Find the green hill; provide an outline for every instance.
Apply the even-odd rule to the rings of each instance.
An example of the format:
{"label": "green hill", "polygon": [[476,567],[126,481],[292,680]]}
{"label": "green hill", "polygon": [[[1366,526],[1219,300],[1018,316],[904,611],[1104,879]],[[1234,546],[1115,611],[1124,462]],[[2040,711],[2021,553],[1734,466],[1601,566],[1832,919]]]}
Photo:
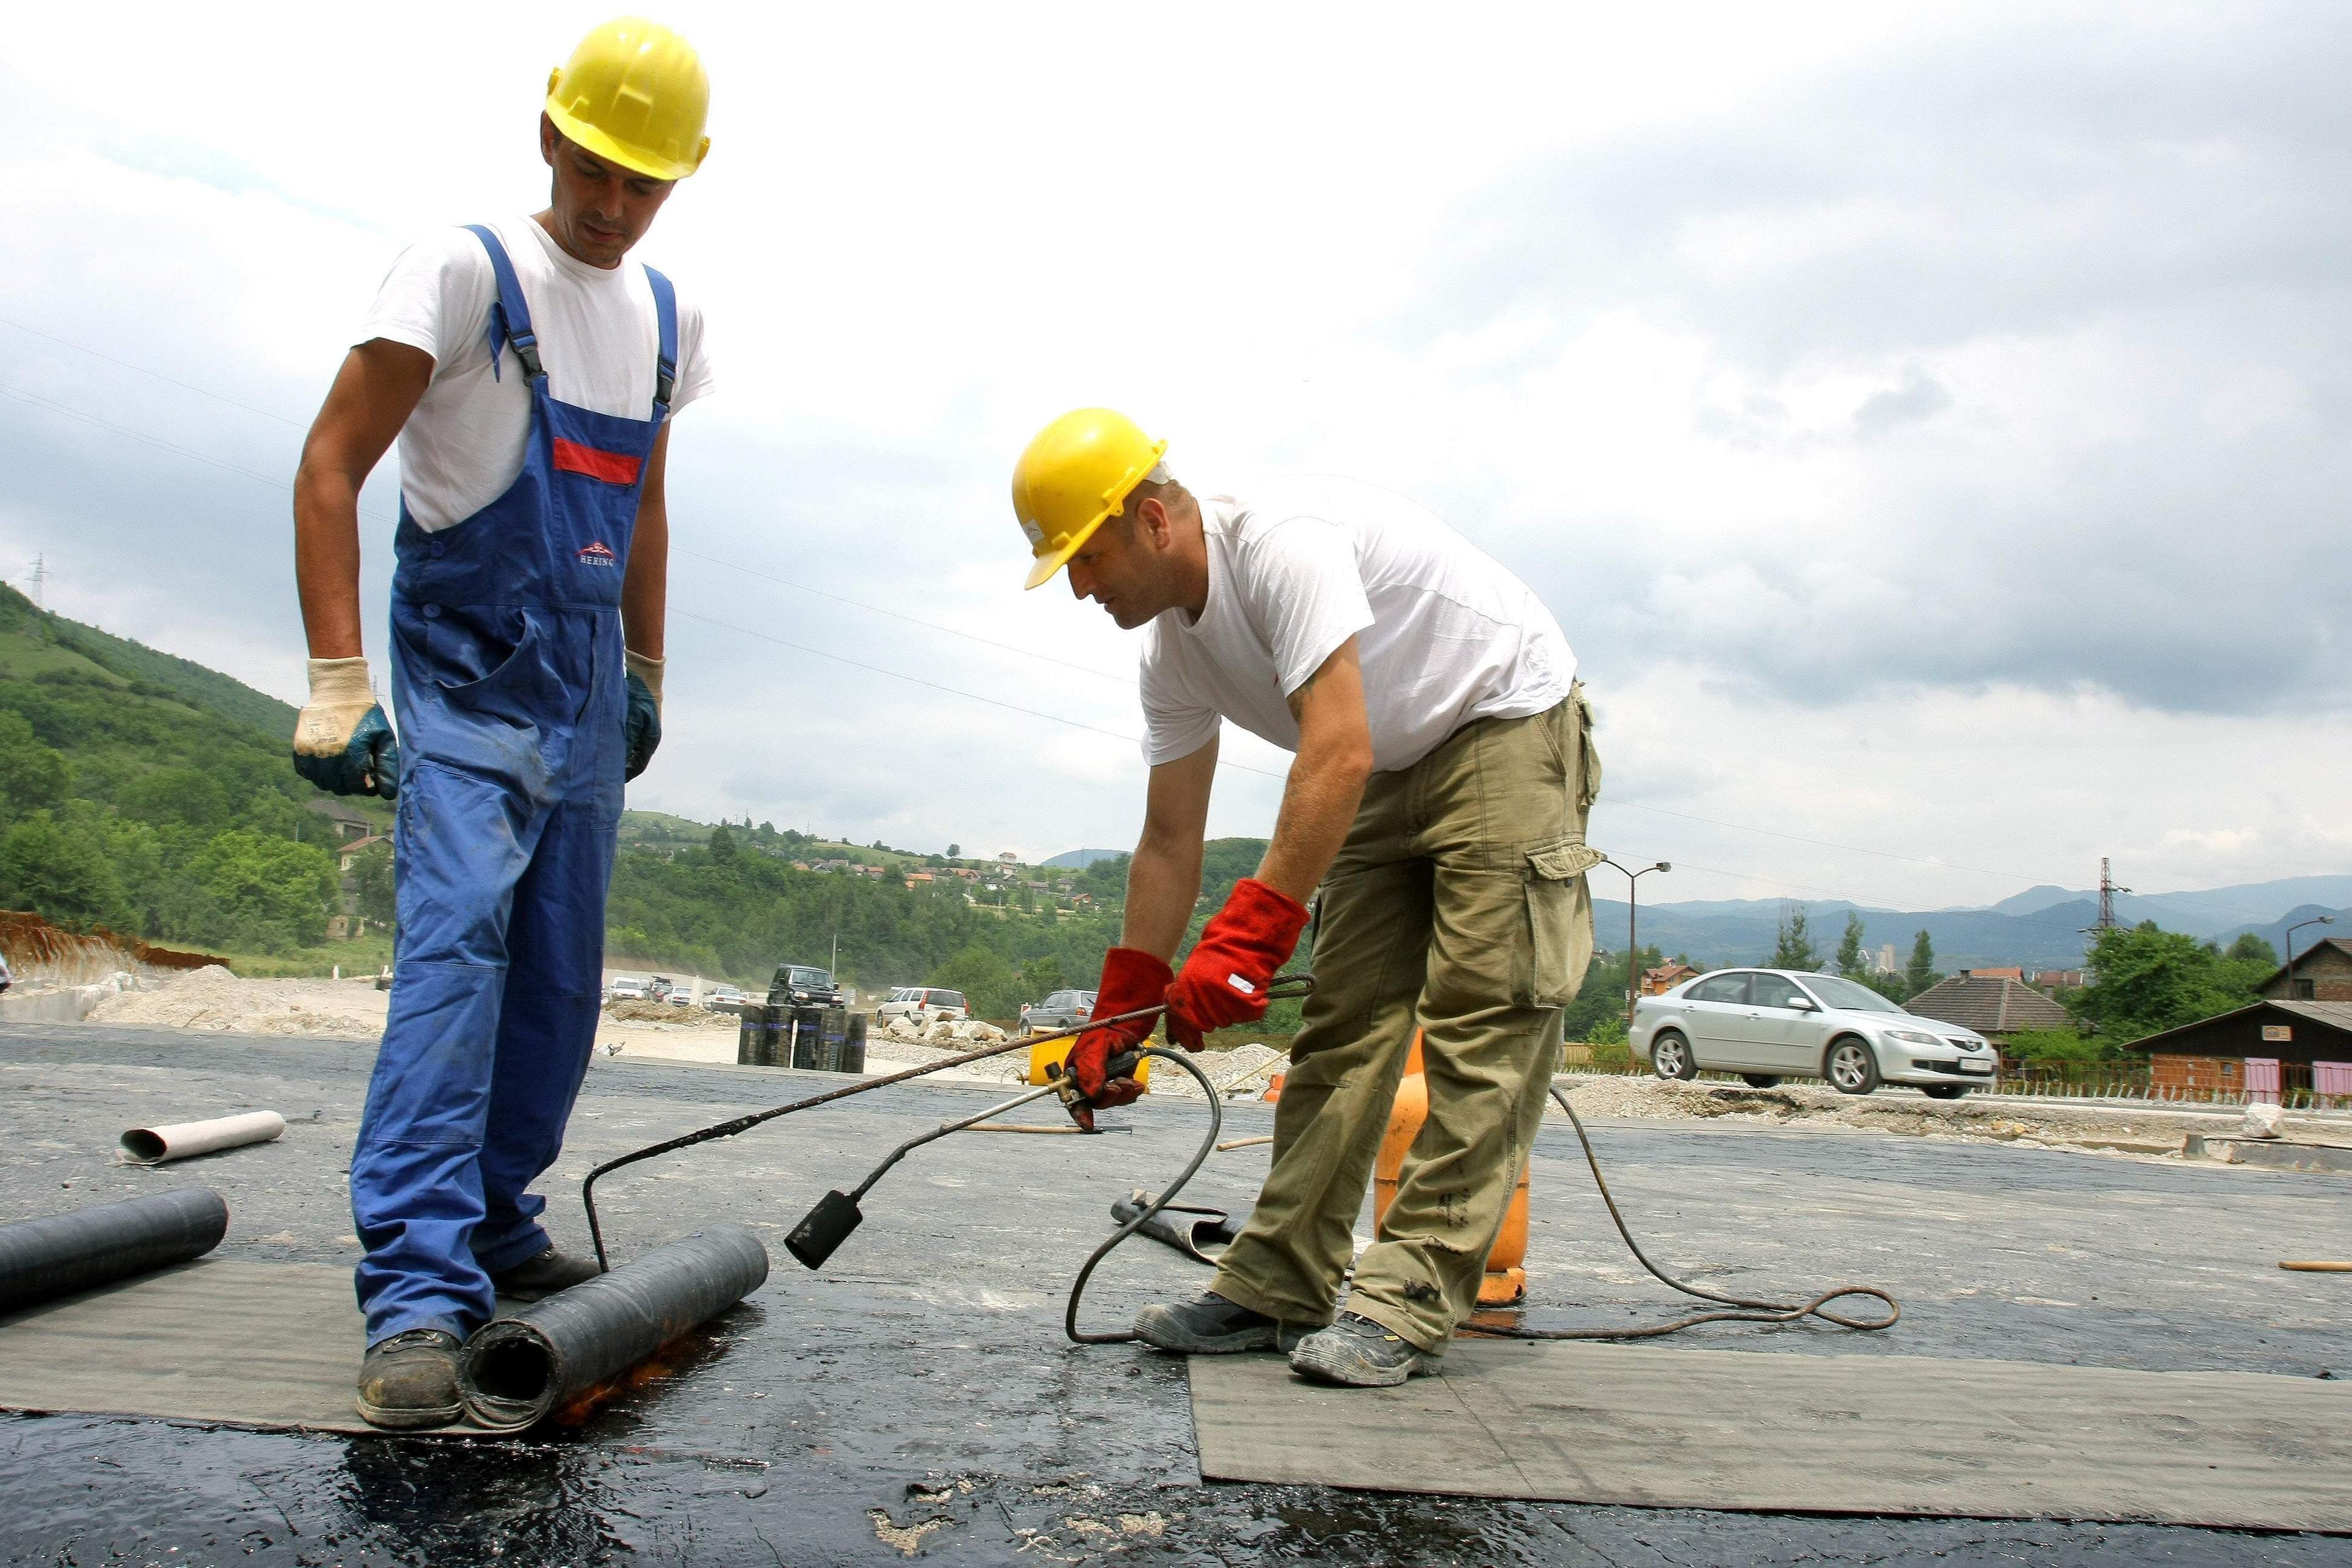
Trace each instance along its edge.
{"label": "green hill", "polygon": [[202,665],[59,616],[40,613],[16,591],[0,584],[0,636],[20,638],[0,649],[0,667],[28,674],[43,668],[91,668],[158,695],[168,695],[273,738],[291,735],[297,708]]}
{"label": "green hill", "polygon": [[[319,944],[340,901],[331,823],[304,806],[325,798],[292,773],[287,752],[294,710],[224,675],[56,615],[42,613],[14,590],[0,586],[0,906],[32,909],[61,923],[105,924],[156,941],[253,952],[289,952]],[[383,802],[355,803],[361,819],[378,829],[391,820]]]}
{"label": "green hill", "polygon": [[[383,942],[327,943],[327,919],[341,907],[332,824],[317,810],[331,800],[300,780],[288,763],[293,709],[207,668],[37,608],[0,585],[0,907],[32,909],[63,924],[103,924],[154,941],[247,955],[240,962],[295,971],[378,963]],[[1127,858],[1113,857],[1079,870],[956,861],[977,877],[955,876],[944,857],[824,840],[764,823],[705,824],[667,813],[625,812],[607,918],[607,950],[626,958],[762,986],[777,963],[832,963],[864,990],[921,983],[964,989],[982,1016],[1003,1019],[1051,989],[1091,984],[1119,930]],[[1263,840],[1224,839],[1208,845],[1200,922],[1257,863]],[[392,915],[389,857],[377,847],[352,868],[360,912],[383,921]],[[372,798],[331,802],[352,826],[388,830],[392,808]],[[847,861],[884,874],[798,868]]]}

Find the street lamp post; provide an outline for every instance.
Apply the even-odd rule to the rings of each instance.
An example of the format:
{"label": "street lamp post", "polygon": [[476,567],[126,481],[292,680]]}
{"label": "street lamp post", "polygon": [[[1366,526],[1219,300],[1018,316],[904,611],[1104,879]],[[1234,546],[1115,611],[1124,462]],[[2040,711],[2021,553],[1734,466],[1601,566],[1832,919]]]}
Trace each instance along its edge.
{"label": "street lamp post", "polygon": [[2294,1000],[2294,984],[2292,971],[2294,963],[2293,937],[2294,932],[2308,925],[2335,923],[2335,916],[2323,914],[2288,927],[2284,934],[2285,955],[2284,976],[2287,987],[2287,1000]]}
{"label": "street lamp post", "polygon": [[1627,876],[1629,883],[1628,994],[1626,1019],[1629,1031],[1633,1024],[1639,985],[1639,952],[1637,921],[1638,877],[1654,871],[1671,872],[1671,863],[1662,861],[1638,869],[1629,868],[1604,856],[1601,861]]}

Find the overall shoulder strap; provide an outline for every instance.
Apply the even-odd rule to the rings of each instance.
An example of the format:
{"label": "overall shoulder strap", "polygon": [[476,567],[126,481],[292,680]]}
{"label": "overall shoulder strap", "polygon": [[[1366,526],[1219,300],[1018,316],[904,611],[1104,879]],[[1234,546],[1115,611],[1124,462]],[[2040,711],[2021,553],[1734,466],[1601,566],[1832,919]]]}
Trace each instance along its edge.
{"label": "overall shoulder strap", "polygon": [[654,419],[657,424],[667,418],[675,386],[678,345],[677,319],[674,286],[665,275],[647,265],[644,269],[651,288],[656,309],[658,330],[658,351]]}
{"label": "overall shoulder strap", "polygon": [[467,225],[467,229],[477,237],[487,251],[496,279],[498,298],[491,307],[488,336],[492,355],[494,378],[499,376],[502,347],[511,347],[528,376],[536,381],[544,376],[528,306],[508,253],[495,233],[485,225]]}

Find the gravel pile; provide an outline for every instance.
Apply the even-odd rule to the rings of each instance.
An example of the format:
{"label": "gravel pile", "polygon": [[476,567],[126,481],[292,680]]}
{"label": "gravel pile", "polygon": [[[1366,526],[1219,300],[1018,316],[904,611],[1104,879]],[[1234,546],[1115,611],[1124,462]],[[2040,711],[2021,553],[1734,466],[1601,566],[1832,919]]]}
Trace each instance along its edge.
{"label": "gravel pile", "polygon": [[382,1035],[388,998],[366,984],[310,979],[246,980],[217,964],[162,979],[155,988],[126,992],[101,1002],[88,1021],[116,1026],[155,1026],[264,1035],[373,1039]]}
{"label": "gravel pile", "polygon": [[[1980,1100],[1933,1101],[1907,1095],[1843,1096],[1825,1087],[1795,1085],[1762,1089],[1719,1083],[1675,1082],[1636,1077],[1566,1078],[1560,1081],[1580,1116],[1672,1121],[1724,1119],[1749,1122],[1832,1124],[1927,1137],[2047,1145],[2114,1148],[2140,1152],[2179,1149],[2185,1134],[2216,1120],[2189,1113],[2061,1102],[2046,1106]],[[2234,1121],[2237,1112],[2228,1110],[2218,1119]]]}

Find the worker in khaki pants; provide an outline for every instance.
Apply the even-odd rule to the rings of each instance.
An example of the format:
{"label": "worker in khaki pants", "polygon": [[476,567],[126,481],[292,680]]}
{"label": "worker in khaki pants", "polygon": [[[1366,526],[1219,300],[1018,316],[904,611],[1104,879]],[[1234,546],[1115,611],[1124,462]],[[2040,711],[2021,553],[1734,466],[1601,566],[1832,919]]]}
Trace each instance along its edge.
{"label": "worker in khaki pants", "polygon": [[1312,963],[1316,981],[1276,1109],[1273,1166],[1246,1229],[1223,1256],[1212,1291],[1283,1323],[1322,1323],[1354,1251],[1353,1231],[1417,1025],[1423,1029],[1429,1110],[1377,1240],[1357,1263],[1349,1310],[1402,1337],[1433,1362],[1475,1306],[1485,1267],[1541,1118],[1559,1046],[1561,1008],[1575,996],[1591,952],[1590,904],[1582,872],[1599,858],[1582,845],[1586,818],[1601,774],[1580,685],[1570,700],[1536,717],[1474,721],[1411,768],[1372,775],[1352,827],[1319,889]]}
{"label": "worker in khaki pants", "polygon": [[[1591,952],[1585,820],[1601,776],[1572,654],[1550,615],[1521,582],[1423,510],[1391,493],[1342,479],[1280,480],[1244,496],[1194,496],[1160,464],[1165,447],[1109,409],[1080,409],[1034,438],[1016,469],[1013,499],[1034,557],[1031,588],[1067,566],[1073,592],[1147,637],[1140,673],[1150,779],[1120,944],[1107,954],[1094,1015],[1102,1018],[1165,1002],[1170,1037],[1196,1050],[1207,1032],[1264,1016],[1267,985],[1292,953],[1319,897],[1311,995],[1277,1115],[1273,1168],[1253,1216],[1201,1298],[1143,1309],[1137,1333],[1155,1347],[1191,1353],[1285,1350],[1301,1373],[1345,1386],[1389,1385],[1438,1368],[1455,1325],[1467,1316],[1538,1120],[1559,1044],[1559,1010],[1575,995]],[[1228,720],[1296,753],[1268,851],[1202,931],[1180,974],[1170,969],[1199,894],[1202,840],[1222,726]],[[1343,1311],[1339,1298],[1359,1213],[1417,1020],[1423,1026],[1431,1107],[1378,1244],[1365,1253]],[[1088,1031],[1069,1057],[1084,1120],[1141,1091],[1108,1066],[1151,1032],[1149,1018]]]}

